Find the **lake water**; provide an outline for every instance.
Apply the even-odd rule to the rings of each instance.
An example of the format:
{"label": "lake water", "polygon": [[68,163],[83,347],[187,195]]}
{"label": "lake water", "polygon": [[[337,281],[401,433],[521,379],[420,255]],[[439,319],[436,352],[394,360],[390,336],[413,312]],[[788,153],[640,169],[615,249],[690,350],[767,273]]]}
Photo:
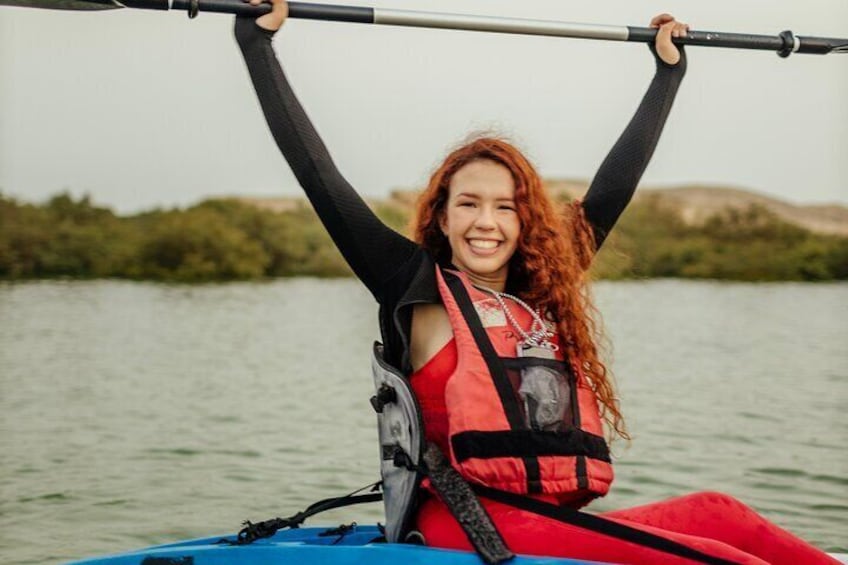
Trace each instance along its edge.
{"label": "lake water", "polygon": [[[180,539],[236,531],[241,521],[290,515],[320,498],[342,494],[378,478],[375,420],[367,399],[372,394],[368,351],[377,334],[376,306],[355,280],[292,279],[263,283],[187,286],[107,281],[0,284],[0,561],[13,564],[53,562]],[[633,442],[615,444],[617,479],[610,495],[590,507],[601,510],[630,506],[697,490],[721,490],[737,496],[773,520],[829,551],[845,551],[848,541],[848,288],[846,284],[748,284],[668,281],[598,283],[595,294],[613,344],[614,368]],[[312,524],[382,521],[380,504],[338,510],[312,520]]]}

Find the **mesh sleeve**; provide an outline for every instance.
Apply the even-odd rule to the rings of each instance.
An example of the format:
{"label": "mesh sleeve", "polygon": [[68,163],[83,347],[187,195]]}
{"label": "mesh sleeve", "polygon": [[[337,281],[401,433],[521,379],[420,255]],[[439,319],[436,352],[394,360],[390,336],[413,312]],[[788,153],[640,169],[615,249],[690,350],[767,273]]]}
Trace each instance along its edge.
{"label": "mesh sleeve", "polygon": [[235,36],[243,55],[263,112],[273,137],[315,210],[336,245],[353,270],[379,302],[384,293],[384,285],[400,267],[414,255],[418,246],[382,223],[341,174],[293,91],[272,48],[273,33],[257,26],[254,19],[238,17],[235,23]]}
{"label": "mesh sleeve", "polygon": [[601,165],[592,182],[583,202],[586,217],[593,230],[597,249],[599,249],[610,231],[629,202],[654,152],[686,69],[686,55],[681,47],[681,60],[673,66],[661,61],[651,45],[656,63],[656,72],[635,114]]}

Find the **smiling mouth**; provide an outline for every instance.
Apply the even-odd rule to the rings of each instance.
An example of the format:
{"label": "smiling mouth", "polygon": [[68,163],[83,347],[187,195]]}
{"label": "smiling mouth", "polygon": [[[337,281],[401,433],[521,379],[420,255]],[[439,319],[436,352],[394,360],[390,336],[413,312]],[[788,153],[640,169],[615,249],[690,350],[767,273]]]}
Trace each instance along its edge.
{"label": "smiling mouth", "polygon": [[488,251],[492,250],[496,248],[500,245],[500,241],[493,240],[479,239],[467,239],[468,243],[470,247],[477,250]]}

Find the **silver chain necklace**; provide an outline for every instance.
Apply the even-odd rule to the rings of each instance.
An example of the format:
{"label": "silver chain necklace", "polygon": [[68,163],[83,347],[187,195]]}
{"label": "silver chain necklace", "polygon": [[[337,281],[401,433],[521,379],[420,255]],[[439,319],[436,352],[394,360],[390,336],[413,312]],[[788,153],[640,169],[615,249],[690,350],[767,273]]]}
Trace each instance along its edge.
{"label": "silver chain necklace", "polygon": [[[495,291],[490,289],[478,287],[481,290],[493,296],[504,313],[509,322],[517,332],[521,335],[524,345],[555,350],[556,346],[547,340],[555,334],[548,330],[539,310],[531,308],[527,303],[515,296],[507,293]],[[530,327],[530,333],[526,332],[517,321],[505,302],[504,298],[508,298],[525,309],[532,317],[533,321]]]}

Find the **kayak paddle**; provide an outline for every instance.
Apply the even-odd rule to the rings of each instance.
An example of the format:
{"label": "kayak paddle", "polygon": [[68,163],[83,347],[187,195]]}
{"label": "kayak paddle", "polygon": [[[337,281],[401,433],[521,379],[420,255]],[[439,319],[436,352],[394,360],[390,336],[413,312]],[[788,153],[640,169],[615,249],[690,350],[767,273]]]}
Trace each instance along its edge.
{"label": "kayak paddle", "polygon": [[[371,24],[550,36],[652,43],[658,30],[644,27],[618,26],[443,13],[295,2],[289,2],[289,17],[293,18]],[[703,31],[689,31],[686,37],[672,39],[675,44],[776,51],[783,58],[795,53],[823,54],[848,52],[848,39],[797,36],[788,30],[776,35],[760,35]],[[0,5],[83,11],[129,8],[160,10],[186,10],[192,19],[200,12],[212,12],[259,16],[270,11],[270,4],[255,6],[236,0],[0,0]]]}

